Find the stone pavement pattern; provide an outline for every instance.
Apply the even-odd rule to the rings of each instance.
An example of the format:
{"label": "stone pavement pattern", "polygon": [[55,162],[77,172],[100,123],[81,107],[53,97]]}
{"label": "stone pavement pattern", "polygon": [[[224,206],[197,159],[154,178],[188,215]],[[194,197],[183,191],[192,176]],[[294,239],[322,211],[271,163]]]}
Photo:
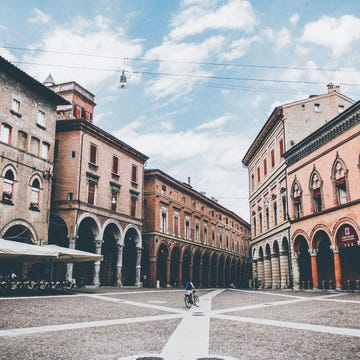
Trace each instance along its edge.
{"label": "stone pavement pattern", "polygon": [[200,297],[200,307],[185,309],[182,290],[124,290],[118,291],[101,289],[92,292],[66,296],[31,297],[25,298],[0,298],[0,359],[99,359],[132,360],[143,357],[172,360],[219,359],[360,359],[360,294],[348,293],[317,293],[309,292],[230,290],[221,289],[197,290]]}

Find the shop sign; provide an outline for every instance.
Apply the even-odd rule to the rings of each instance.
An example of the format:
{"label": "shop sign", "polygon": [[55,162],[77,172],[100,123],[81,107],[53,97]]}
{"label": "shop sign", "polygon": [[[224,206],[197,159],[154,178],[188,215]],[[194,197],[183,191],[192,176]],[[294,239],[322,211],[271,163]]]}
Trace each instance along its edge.
{"label": "shop sign", "polygon": [[342,225],[338,231],[337,234],[336,238],[337,244],[339,249],[344,248],[346,248],[359,245],[358,244],[358,236],[356,232],[352,226],[348,225]]}

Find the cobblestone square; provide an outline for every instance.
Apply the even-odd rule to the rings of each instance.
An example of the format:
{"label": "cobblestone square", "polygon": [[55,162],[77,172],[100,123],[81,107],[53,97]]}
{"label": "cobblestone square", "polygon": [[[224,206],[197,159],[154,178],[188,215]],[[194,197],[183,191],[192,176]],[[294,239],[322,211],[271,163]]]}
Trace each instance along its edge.
{"label": "cobblestone square", "polygon": [[170,360],[210,358],[219,359],[358,359],[360,355],[360,294],[339,292],[254,291],[248,290],[209,289],[196,291],[200,298],[200,307],[184,308],[184,290],[126,289],[90,289],[70,295],[0,298],[0,359],[94,359],[133,360],[150,356]]}

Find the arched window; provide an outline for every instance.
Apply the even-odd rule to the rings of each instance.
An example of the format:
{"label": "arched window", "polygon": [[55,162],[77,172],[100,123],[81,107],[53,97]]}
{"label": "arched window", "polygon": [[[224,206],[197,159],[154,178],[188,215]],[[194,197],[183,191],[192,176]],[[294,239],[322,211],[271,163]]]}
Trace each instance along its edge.
{"label": "arched window", "polygon": [[340,159],[337,153],[336,159],[333,165],[332,170],[332,176],[331,178],[333,183],[334,195],[334,201],[335,205],[341,205],[346,203],[350,200],[349,196],[348,187],[348,171],[343,161]]}
{"label": "arched window", "polygon": [[310,178],[310,186],[309,186],[312,209],[313,212],[318,212],[322,211],[323,207],[324,207],[322,195],[322,183],[323,183],[319,174],[314,168]]}
{"label": "arched window", "polygon": [[13,171],[10,169],[8,169],[5,173],[4,179],[3,192],[2,197],[2,201],[3,203],[12,204],[13,202],[13,193],[14,181],[15,179]]}
{"label": "arched window", "polygon": [[292,186],[291,191],[291,195],[293,206],[293,218],[297,219],[301,217],[302,215],[302,191],[300,185],[296,179],[295,179]]}
{"label": "arched window", "polygon": [[40,188],[40,183],[38,179],[36,178],[32,181],[31,186],[31,194],[30,209],[35,210],[39,210],[39,206]]}

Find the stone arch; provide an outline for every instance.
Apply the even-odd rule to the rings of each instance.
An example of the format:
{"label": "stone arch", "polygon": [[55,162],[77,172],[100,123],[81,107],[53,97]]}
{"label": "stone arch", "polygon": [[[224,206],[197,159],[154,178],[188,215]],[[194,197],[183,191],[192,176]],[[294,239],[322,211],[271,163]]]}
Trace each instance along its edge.
{"label": "stone arch", "polygon": [[134,238],[135,244],[138,249],[141,249],[142,245],[142,239],[141,232],[138,227],[132,224],[128,224],[124,230],[123,232],[122,243],[124,245],[125,238],[127,233],[128,232],[130,231],[134,233]]}
{"label": "stone arch", "polygon": [[97,216],[91,213],[86,213],[88,212],[81,214],[77,220],[76,225],[77,229],[79,229],[80,224],[86,219],[92,219],[96,226],[92,226],[92,232],[94,236],[98,237],[100,234],[101,225],[99,220]]}
{"label": "stone arch", "polygon": [[331,232],[328,228],[328,227],[322,224],[317,224],[313,229],[310,235],[311,241],[311,249],[317,249],[318,247],[318,242],[320,238],[319,235],[320,234],[324,233],[330,240],[331,238]]}
{"label": "stone arch", "polygon": [[7,240],[23,242],[40,245],[39,240],[34,227],[30,223],[25,220],[21,219],[14,219],[8,223],[1,229],[0,236],[1,237]]}

